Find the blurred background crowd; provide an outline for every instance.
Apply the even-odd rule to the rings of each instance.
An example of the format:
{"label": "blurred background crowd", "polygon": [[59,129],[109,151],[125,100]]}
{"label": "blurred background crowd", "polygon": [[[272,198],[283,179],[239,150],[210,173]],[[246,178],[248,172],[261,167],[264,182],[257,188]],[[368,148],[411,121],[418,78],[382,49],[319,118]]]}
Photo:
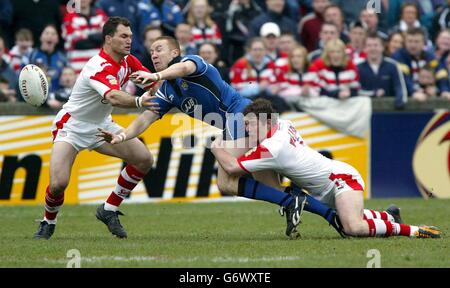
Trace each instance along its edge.
{"label": "blurred background crowd", "polygon": [[[147,68],[154,71],[149,52],[150,46],[157,37],[167,35],[176,37],[180,43],[182,55],[197,54],[216,67],[224,79],[245,97],[252,98],[261,97],[269,99],[280,112],[299,109],[297,103],[300,98],[325,96],[340,99],[356,96],[394,97],[396,108],[402,109],[407,101],[426,101],[431,98],[440,97],[450,100],[450,0],[380,0],[371,8],[365,0],[135,0],[0,0],[0,102],[23,101],[18,92],[18,75],[22,67],[31,63],[40,66],[49,76],[50,92],[47,105],[57,110],[67,101],[78,74],[89,59],[98,53],[102,45],[101,28],[109,16],[120,16],[128,18],[132,24],[133,37],[132,52]],[[128,85],[127,92],[139,93],[133,85]]]}

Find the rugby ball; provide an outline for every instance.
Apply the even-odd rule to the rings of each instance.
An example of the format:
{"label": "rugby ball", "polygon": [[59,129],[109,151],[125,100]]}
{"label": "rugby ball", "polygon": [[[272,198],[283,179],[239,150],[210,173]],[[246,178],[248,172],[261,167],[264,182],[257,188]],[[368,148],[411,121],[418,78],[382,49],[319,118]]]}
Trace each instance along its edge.
{"label": "rugby ball", "polygon": [[38,107],[45,103],[47,99],[48,95],[48,91],[49,87],[47,78],[44,72],[38,66],[31,64],[27,64],[21,71],[19,77],[19,89],[23,98],[28,104]]}

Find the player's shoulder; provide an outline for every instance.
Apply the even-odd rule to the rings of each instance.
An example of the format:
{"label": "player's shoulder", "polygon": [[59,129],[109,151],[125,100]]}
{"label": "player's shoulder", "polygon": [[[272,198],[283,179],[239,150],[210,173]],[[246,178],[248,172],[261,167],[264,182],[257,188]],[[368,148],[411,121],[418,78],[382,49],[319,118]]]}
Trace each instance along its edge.
{"label": "player's shoulder", "polygon": [[116,67],[106,59],[100,56],[100,55],[96,55],[91,58],[88,61],[82,70],[84,73],[92,75],[103,71],[109,73],[113,74],[114,72],[118,72]]}

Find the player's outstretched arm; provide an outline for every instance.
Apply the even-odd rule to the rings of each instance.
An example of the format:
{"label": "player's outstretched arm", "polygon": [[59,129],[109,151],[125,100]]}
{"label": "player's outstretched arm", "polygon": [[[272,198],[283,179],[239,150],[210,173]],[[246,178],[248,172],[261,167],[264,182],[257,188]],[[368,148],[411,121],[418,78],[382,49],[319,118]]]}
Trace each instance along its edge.
{"label": "player's outstretched arm", "polygon": [[236,158],[225,150],[223,139],[217,138],[211,145],[211,151],[220,165],[226,172],[228,174],[234,176],[239,176],[247,173],[240,166]]}
{"label": "player's outstretched arm", "polygon": [[141,96],[137,97],[130,94],[126,92],[119,90],[110,90],[104,97],[112,106],[126,108],[133,108],[138,107],[136,108],[144,107],[157,113],[158,113],[158,104],[150,100],[156,99],[156,96],[149,95],[149,93],[145,93]]}
{"label": "player's outstretched arm", "polygon": [[187,61],[183,62],[177,63],[168,67],[168,68],[157,73],[150,73],[143,71],[138,71],[133,73],[130,77],[132,77],[136,83],[143,84],[154,82],[161,80],[171,80],[176,78],[188,76],[196,71],[197,67],[195,63],[191,61]]}
{"label": "player's outstretched arm", "polygon": [[152,123],[159,119],[159,114],[156,113],[150,110],[146,110],[137,118],[132,122],[128,128],[124,131],[119,134],[115,134],[100,128],[98,129],[99,133],[95,136],[99,137],[105,141],[114,144],[118,144],[138,136],[144,132]]}

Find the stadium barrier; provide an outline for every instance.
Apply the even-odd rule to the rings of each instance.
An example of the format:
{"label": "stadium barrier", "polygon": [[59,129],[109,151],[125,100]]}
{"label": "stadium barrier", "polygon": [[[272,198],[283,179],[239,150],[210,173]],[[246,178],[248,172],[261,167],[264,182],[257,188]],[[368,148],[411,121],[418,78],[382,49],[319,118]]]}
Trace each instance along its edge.
{"label": "stadium barrier", "polygon": [[[421,106],[413,102],[405,107],[406,112],[394,111],[392,99],[385,99],[374,102],[371,132],[366,138],[357,138],[337,132],[304,113],[287,113],[282,117],[292,120],[310,146],[329,155],[335,159],[347,162],[360,171],[366,184],[366,197],[411,197],[416,196],[450,198],[450,112],[446,111],[434,112],[438,108],[449,108],[450,102],[438,100],[431,101]],[[149,148],[156,160],[153,168],[131,194],[129,202],[187,201],[197,199],[213,199],[221,197],[216,185],[216,164],[213,156],[206,146],[211,136],[221,131],[181,114],[177,113],[165,116],[144,133],[141,139]],[[12,205],[19,204],[43,204],[45,189],[49,180],[49,163],[51,148],[51,125],[55,112],[48,109],[37,109],[25,104],[2,104],[0,110],[0,204]],[[120,160],[84,150],[77,159],[72,171],[70,184],[66,191],[66,203],[101,203],[110,193],[124,164]],[[135,118],[137,114],[127,114],[136,110],[115,109],[113,119],[126,128]]]}

